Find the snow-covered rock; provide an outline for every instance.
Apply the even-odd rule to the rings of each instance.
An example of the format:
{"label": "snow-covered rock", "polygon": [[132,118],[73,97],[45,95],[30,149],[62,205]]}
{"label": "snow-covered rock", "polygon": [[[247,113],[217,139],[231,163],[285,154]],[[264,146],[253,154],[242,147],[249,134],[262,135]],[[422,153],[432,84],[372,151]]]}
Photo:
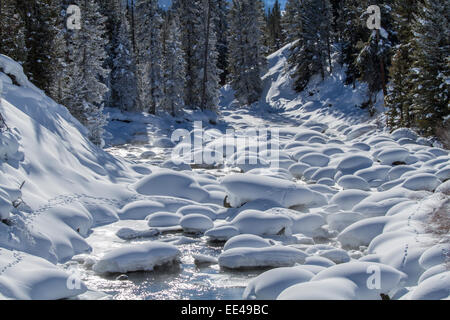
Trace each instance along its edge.
{"label": "snow-covered rock", "polygon": [[420,283],[416,289],[415,288],[410,297],[411,300],[439,300],[443,299],[448,300],[450,297],[450,271],[446,271],[448,272],[440,273],[431,277]]}
{"label": "snow-covered rock", "polygon": [[296,284],[307,282],[315,275],[309,271],[297,268],[289,268],[285,267],[283,268],[276,268],[263,273],[250,281],[243,294],[243,298],[247,300],[275,300],[282,291]]}
{"label": "snow-covered rock", "polygon": [[415,191],[423,190],[430,191],[434,191],[441,183],[441,182],[435,175],[431,174],[424,173],[422,174],[416,174],[406,179],[402,185],[404,188]]}
{"label": "snow-covered rock", "polygon": [[358,248],[361,246],[368,246],[372,240],[377,236],[382,233],[384,228],[388,221],[389,221],[390,217],[375,217],[361,220],[349,226],[340,233],[338,237],[338,240],[343,246],[353,248]]}
{"label": "snow-covered rock", "polygon": [[237,248],[228,250],[222,253],[219,257],[219,265],[224,268],[233,269],[263,268],[264,267],[289,267],[294,265],[297,263],[303,263],[308,255],[300,250],[294,248],[281,246],[270,246],[272,247],[258,248]]}
{"label": "snow-covered rock", "polygon": [[215,241],[226,241],[240,234],[240,233],[239,229],[231,225],[223,225],[225,226],[220,226],[210,229],[209,230],[205,232],[205,236],[207,236],[210,240]]}
{"label": "snow-covered rock", "polygon": [[222,180],[222,185],[226,188],[229,195],[229,201],[232,207],[237,207],[252,200],[265,199],[270,199],[279,203],[282,207],[303,206],[319,206],[326,203],[326,198],[320,194],[312,191],[306,187],[290,181],[269,177],[265,177],[247,174],[233,175],[228,176]]}
{"label": "snow-covered rock", "polygon": [[330,278],[322,280],[306,282],[294,285],[281,292],[277,299],[278,300],[353,300],[357,299],[356,290],[357,292],[357,285],[352,281],[342,278]]}
{"label": "snow-covered rock", "polygon": [[384,294],[389,295],[400,286],[402,281],[406,278],[405,274],[390,266],[371,262],[365,262],[356,261],[337,265],[325,270],[316,275],[311,281],[320,281],[325,279],[342,278],[351,281],[356,284],[356,299],[365,300],[365,299],[372,300],[381,300],[380,294]]}
{"label": "snow-covered rock", "polygon": [[142,179],[135,184],[134,187],[137,192],[144,195],[150,195],[171,196],[200,202],[207,198],[209,194],[206,190],[199,185],[197,181],[192,177],[183,173],[174,171],[165,171],[156,172]]}
{"label": "snow-covered rock", "polygon": [[367,181],[357,176],[351,175],[345,175],[347,176],[343,176],[337,181],[338,185],[342,187],[345,190],[355,189],[357,190],[370,191],[370,187]]}
{"label": "snow-covered rock", "polygon": [[208,217],[204,215],[200,214],[189,214],[181,218],[180,223],[184,231],[188,233],[203,233],[208,230],[213,228],[214,224],[212,220]]}
{"label": "snow-covered rock", "polygon": [[264,239],[261,237],[255,235],[243,234],[244,235],[239,235],[232,238],[228,240],[225,244],[223,249],[224,251],[236,248],[242,248],[240,247],[249,248],[260,248],[269,247],[273,245],[269,240]]}
{"label": "snow-covered rock", "polygon": [[179,214],[177,214],[166,212],[156,212],[158,213],[151,214],[148,218],[148,226],[153,228],[160,227],[170,227],[178,225],[180,225],[180,221],[183,216]]}
{"label": "snow-covered rock", "polygon": [[181,253],[176,247],[170,244],[159,242],[150,242],[142,244],[133,245],[111,250],[102,257],[94,264],[92,268],[95,272],[100,274],[111,273],[125,273],[137,271],[153,271],[155,267],[178,261]]}
{"label": "snow-covered rock", "polygon": [[345,210],[350,210],[356,205],[366,198],[370,195],[369,193],[361,190],[344,190],[334,195],[330,201],[330,204],[339,206],[340,209]]}
{"label": "snow-covered rock", "polygon": [[293,224],[292,220],[288,217],[282,215],[274,214],[267,213],[255,210],[246,210],[238,214],[238,216],[231,221],[231,224],[237,228],[240,232],[245,234],[266,235],[277,235],[283,233],[291,233],[292,229],[291,228]]}

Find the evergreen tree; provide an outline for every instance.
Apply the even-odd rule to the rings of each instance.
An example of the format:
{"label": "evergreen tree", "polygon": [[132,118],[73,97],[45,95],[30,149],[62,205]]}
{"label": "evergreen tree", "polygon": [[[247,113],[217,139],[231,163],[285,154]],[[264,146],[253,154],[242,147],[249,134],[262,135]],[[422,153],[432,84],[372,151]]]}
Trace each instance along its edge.
{"label": "evergreen tree", "polygon": [[262,91],[262,84],[261,75],[266,63],[266,60],[262,52],[262,45],[261,47],[262,35],[261,2],[257,0],[234,0],[230,12],[230,36],[229,40],[230,52],[230,60],[229,64],[230,68],[231,85],[235,91],[236,98],[243,104],[252,104],[260,99]]}
{"label": "evergreen tree", "polygon": [[421,129],[424,134],[434,134],[439,127],[443,125],[444,119],[448,119],[449,114],[450,64],[449,52],[450,52],[450,4],[448,1],[432,0],[424,0],[424,3],[420,5],[418,13],[413,24],[413,33],[415,36],[413,40],[413,64],[411,69],[412,75],[412,85],[411,98],[415,124]]}
{"label": "evergreen tree", "polygon": [[199,46],[197,45],[199,29],[198,25],[199,25],[198,21],[201,11],[200,1],[196,0],[175,0],[173,4],[174,11],[177,10],[180,21],[182,36],[182,48],[184,53],[185,65],[185,73],[186,79],[184,93],[184,98],[186,106],[193,108],[196,108],[200,106],[200,98],[198,94],[199,90],[199,84],[198,80],[200,77],[197,57],[196,56],[196,51],[199,50]]}
{"label": "evergreen tree", "polygon": [[285,39],[287,43],[293,42],[294,41],[300,39],[301,29],[301,23],[299,14],[301,6],[301,0],[287,0],[285,7],[285,11],[281,21]]}
{"label": "evergreen tree", "polygon": [[362,10],[367,10],[359,6],[360,2],[359,0],[344,0],[339,3],[338,9],[338,17],[336,21],[336,30],[337,40],[340,48],[339,53],[339,62],[346,67],[346,75],[345,84],[352,84],[355,89],[356,81],[361,75],[356,64],[356,59],[358,55],[358,50],[357,45],[359,41],[365,42],[367,38],[366,26],[362,22],[360,18],[362,14]]}
{"label": "evergreen tree", "polygon": [[215,0],[216,3],[213,7],[214,12],[213,14],[215,18],[214,21],[214,28],[216,35],[216,45],[218,54],[217,63],[217,68],[221,71],[220,76],[220,83],[223,87],[226,83],[228,75],[228,15],[229,9],[228,0]]}
{"label": "evergreen tree", "polygon": [[216,44],[217,42],[216,34],[214,29],[215,19],[216,20],[214,7],[216,4],[215,0],[203,0],[203,11],[200,17],[198,26],[200,31],[199,36],[199,50],[196,51],[196,59],[199,63],[199,73],[201,77],[199,86],[200,90],[199,93],[201,98],[200,103],[200,110],[215,110],[219,101],[219,77],[220,71],[217,66],[218,53]]}
{"label": "evergreen tree", "polygon": [[[129,25],[124,8],[118,2],[116,14],[119,18],[116,24],[115,31],[116,41],[114,41],[114,50],[112,53],[112,59],[110,81],[111,97],[110,102],[111,106],[115,106],[122,110],[135,110],[137,107],[137,92],[136,71],[135,60],[133,56]],[[114,0],[117,2],[120,0]]]}
{"label": "evergreen tree", "polygon": [[162,98],[162,54],[161,31],[162,19],[158,9],[158,0],[136,0],[136,24],[137,66],[138,70],[137,75],[139,103],[142,110],[145,110],[155,115],[160,106]]}
{"label": "evergreen tree", "polygon": [[181,33],[178,16],[174,15],[169,22],[168,35],[165,42],[164,59],[164,98],[162,104],[164,108],[174,116],[178,113],[184,105],[183,93],[185,82],[185,69],[184,54],[182,50]]}
{"label": "evergreen tree", "polygon": [[332,15],[331,6],[329,0],[322,0],[318,1],[312,0],[303,0],[299,9],[298,14],[301,24],[301,29],[300,38],[293,48],[290,60],[291,66],[294,66],[295,88],[298,91],[303,91],[313,75],[319,73],[323,80],[328,70],[332,71],[331,59],[332,21]]}
{"label": "evergreen tree", "polygon": [[413,121],[410,107],[413,102],[409,94],[412,89],[412,82],[411,75],[409,71],[413,61],[413,52],[412,41],[414,36],[411,27],[414,17],[417,13],[418,4],[418,0],[395,0],[393,10],[393,27],[400,44],[396,47],[392,60],[392,64],[389,70],[391,77],[385,102],[388,109],[388,123],[390,127],[410,127]]}
{"label": "evergreen tree", "polygon": [[26,61],[27,55],[25,33],[25,25],[18,11],[16,1],[10,0],[0,0],[0,53],[8,56],[22,64]]}
{"label": "evergreen tree", "polygon": [[[385,96],[387,95],[387,84],[388,76],[387,72],[392,54],[392,49],[394,38],[392,31],[391,20],[391,0],[384,0],[370,1],[370,4],[374,4],[379,6],[381,10],[381,30],[367,30],[370,34],[368,40],[364,42],[360,41],[357,46],[359,52],[355,62],[360,74],[360,80],[368,84],[370,96],[370,105],[373,101],[373,97],[382,89]],[[368,15],[364,14],[361,17],[364,24],[368,18]],[[366,8],[364,5],[364,10],[368,7],[368,3]]]}
{"label": "evergreen tree", "polygon": [[105,95],[108,89],[102,80],[107,79],[109,71],[102,67],[106,58],[106,53],[105,48],[108,41],[104,38],[105,28],[105,18],[101,15],[99,7],[95,0],[83,0],[79,3],[82,13],[82,30],[70,30],[68,42],[68,54],[69,58],[67,64],[64,91],[64,103],[75,117],[88,129],[89,139],[95,144],[102,147],[104,143],[102,138],[107,119],[103,112],[103,108]]}
{"label": "evergreen tree", "polygon": [[53,41],[58,31],[56,21],[60,11],[60,1],[56,0],[37,0],[32,2],[22,1],[17,1],[17,9],[25,26],[25,46],[27,49],[26,59],[23,64],[25,73],[32,82],[40,88],[49,93],[49,88],[52,81],[50,70],[53,63],[52,59],[53,55]]}
{"label": "evergreen tree", "polygon": [[269,52],[273,52],[279,50],[283,46],[285,42],[284,37],[284,33],[282,28],[282,24],[281,20],[282,20],[281,8],[280,4],[278,0],[276,0],[274,4],[273,8],[269,8],[266,19],[267,41],[267,45],[269,49]]}

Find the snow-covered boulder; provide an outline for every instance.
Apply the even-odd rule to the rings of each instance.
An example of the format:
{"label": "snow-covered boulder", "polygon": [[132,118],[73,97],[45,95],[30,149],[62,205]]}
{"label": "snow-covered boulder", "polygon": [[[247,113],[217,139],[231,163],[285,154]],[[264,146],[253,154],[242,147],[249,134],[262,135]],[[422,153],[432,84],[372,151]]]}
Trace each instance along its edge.
{"label": "snow-covered boulder", "polygon": [[310,166],[304,163],[296,163],[292,165],[291,165],[288,170],[294,177],[299,179],[302,178],[305,171],[310,168]]}
{"label": "snow-covered boulder", "polygon": [[370,191],[370,187],[367,181],[357,176],[351,175],[345,175],[347,176],[343,176],[337,181],[338,185],[342,187],[345,190],[349,190],[353,189],[366,191]]}
{"label": "snow-covered boulder", "polygon": [[134,185],[135,190],[139,193],[145,195],[152,195],[171,196],[201,202],[210,195],[204,188],[202,188],[194,178],[184,173],[172,171],[164,171],[166,170],[156,172],[147,177],[143,178]]}
{"label": "snow-covered boulder", "polygon": [[357,248],[361,246],[368,246],[373,239],[377,236],[382,233],[384,228],[388,221],[389,221],[390,217],[375,217],[361,220],[351,225],[342,231],[338,236],[338,240],[344,247]]}
{"label": "snow-covered boulder", "polygon": [[307,207],[325,205],[327,201],[324,196],[316,192],[312,191],[307,187],[290,181],[269,177],[265,177],[247,174],[239,174],[225,177],[222,181],[222,185],[226,188],[229,195],[229,201],[232,207],[237,207],[249,201],[264,199],[270,199],[279,203],[282,207],[305,206]]}
{"label": "snow-covered boulder", "polygon": [[446,271],[448,272],[440,273],[427,279],[419,284],[417,288],[415,288],[410,297],[411,300],[443,300],[441,299],[450,300],[450,271]]}
{"label": "snow-covered boulder", "polygon": [[420,174],[416,174],[408,178],[403,182],[402,186],[407,189],[415,191],[423,190],[430,191],[434,191],[441,183],[441,182],[436,176],[436,175],[431,174],[424,173]]}
{"label": "snow-covered boulder", "polygon": [[333,196],[330,202],[331,205],[335,204],[336,205],[342,210],[350,210],[356,205],[366,198],[370,195],[369,193],[361,190],[345,190],[340,192]]}
{"label": "snow-covered boulder", "polygon": [[250,281],[243,294],[243,298],[247,300],[275,300],[282,291],[296,284],[307,282],[315,275],[309,271],[297,268],[291,268],[285,267],[283,268],[276,268],[263,273]]}
{"label": "snow-covered boulder", "polygon": [[398,141],[399,140],[403,138],[407,138],[412,140],[415,141],[418,139],[418,135],[412,130],[408,128],[401,128],[397,129],[391,133],[392,138]]}
{"label": "snow-covered boulder", "polygon": [[404,148],[387,148],[381,152],[377,155],[377,159],[384,165],[403,164],[407,163],[406,162],[407,157],[408,158],[410,154],[408,150]]}
{"label": "snow-covered boulder", "polygon": [[100,274],[111,273],[125,273],[137,271],[153,271],[155,267],[178,261],[181,253],[174,245],[160,242],[149,242],[143,244],[133,245],[111,250],[102,257],[94,264],[92,268],[95,272]]}
{"label": "snow-covered boulder", "polygon": [[361,214],[357,212],[347,211],[340,211],[342,212],[338,212],[327,215],[327,222],[331,230],[335,230],[339,232],[340,232],[352,224],[365,218],[364,215]]}
{"label": "snow-covered boulder", "polygon": [[184,231],[188,233],[203,233],[208,230],[213,228],[214,224],[212,220],[208,217],[204,215],[200,214],[189,214],[181,218],[180,223]]}
{"label": "snow-covered boulder", "polygon": [[283,233],[289,234],[291,232],[293,224],[292,220],[290,218],[283,215],[273,214],[263,212],[255,210],[245,210],[237,215],[230,223],[237,228],[240,232],[244,234],[267,235],[277,235]]}
{"label": "snow-covered boulder", "polygon": [[327,268],[335,265],[336,263],[329,259],[321,256],[309,256],[311,257],[307,257],[305,261],[305,265],[314,265],[321,266]]}
{"label": "snow-covered boulder", "polygon": [[263,268],[264,267],[290,267],[298,263],[303,263],[308,255],[300,250],[294,248],[281,246],[270,246],[272,247],[258,248],[236,248],[225,251],[219,256],[219,265],[224,268],[233,269]]}
{"label": "snow-covered boulder", "polygon": [[406,278],[405,274],[390,266],[371,262],[354,261],[352,262],[336,265],[325,270],[316,275],[311,281],[320,281],[325,279],[340,278],[349,280],[356,284],[356,299],[365,300],[381,300],[381,294],[389,295],[400,286],[402,281]]}
{"label": "snow-covered boulder", "polygon": [[331,278],[323,280],[306,282],[297,284],[290,287],[281,292],[277,299],[278,300],[353,300],[357,299],[356,293],[357,289],[357,285],[352,281],[342,278]]}
{"label": "snow-covered boulder", "polygon": [[247,248],[260,248],[269,247],[273,245],[270,241],[258,236],[249,234],[243,234],[234,237],[228,240],[225,244],[223,249],[224,251],[236,248],[246,247]]}
{"label": "snow-covered boulder", "polygon": [[158,213],[151,214],[148,218],[148,226],[151,227],[170,227],[178,225],[180,225],[180,221],[183,216],[182,215],[166,212],[156,212]]}
{"label": "snow-covered boulder", "polygon": [[424,252],[420,258],[419,263],[424,269],[428,269],[434,266],[444,263],[450,262],[450,243],[444,244],[438,244],[430,248]]}
{"label": "snow-covered boulder", "polygon": [[340,171],[344,174],[352,174],[359,170],[360,170],[371,167],[373,165],[373,161],[369,158],[367,156],[359,155],[351,155],[344,157],[339,163],[336,169]]}
{"label": "snow-covered boulder", "polygon": [[199,214],[204,215],[211,219],[211,220],[215,220],[217,217],[217,215],[215,211],[209,207],[202,206],[198,205],[188,205],[178,209],[177,214],[184,216],[191,214]]}
{"label": "snow-covered boulder", "polygon": [[205,232],[205,236],[207,236],[210,240],[215,241],[226,241],[240,234],[240,233],[239,229],[231,225],[222,225],[224,226],[220,226],[210,229]]}
{"label": "snow-covered boulder", "polygon": [[322,167],[323,167],[327,166],[330,161],[329,157],[323,154],[319,153],[308,153],[308,154],[300,158],[299,161],[301,163],[305,163],[311,166]]}

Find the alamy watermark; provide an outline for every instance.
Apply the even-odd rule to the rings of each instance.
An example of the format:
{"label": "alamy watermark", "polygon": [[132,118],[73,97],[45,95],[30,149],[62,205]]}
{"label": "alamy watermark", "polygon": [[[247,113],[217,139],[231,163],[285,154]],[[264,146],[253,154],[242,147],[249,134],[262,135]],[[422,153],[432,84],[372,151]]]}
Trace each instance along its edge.
{"label": "alamy watermark", "polygon": [[381,28],[381,10],[379,6],[375,5],[370,5],[366,11],[366,12],[369,16],[366,23],[368,29],[373,30],[380,30]]}
{"label": "alamy watermark", "polygon": [[66,23],[67,29],[72,30],[81,30],[81,8],[76,5],[70,5],[67,9],[67,15],[68,15]]}

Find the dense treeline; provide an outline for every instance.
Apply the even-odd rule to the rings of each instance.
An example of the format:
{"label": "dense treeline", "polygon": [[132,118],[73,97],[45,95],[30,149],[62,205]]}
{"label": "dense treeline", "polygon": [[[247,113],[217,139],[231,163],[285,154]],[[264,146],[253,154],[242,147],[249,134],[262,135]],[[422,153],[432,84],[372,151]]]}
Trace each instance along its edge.
{"label": "dense treeline", "polygon": [[[144,111],[155,114],[167,112],[175,116],[183,108],[213,110],[217,109],[220,87],[228,83],[233,88],[240,103],[251,104],[259,100],[262,90],[261,76],[266,66],[265,56],[294,41],[289,61],[297,91],[304,91],[312,76],[319,74],[323,78],[333,73],[337,63],[346,67],[346,84],[356,86],[357,81],[367,83],[369,98],[365,106],[373,109],[380,92],[384,94],[388,125],[394,128],[402,126],[416,128],[424,134],[435,134],[448,129],[450,74],[449,22],[450,2],[437,0],[288,0],[283,11],[278,0],[272,8],[264,8],[263,0],[174,0],[172,7],[166,11],[159,8],[157,0],[0,0],[0,52],[20,62],[29,78],[55,100],[67,106],[73,115],[89,129],[91,141],[102,145],[103,128],[107,120],[102,109],[106,106],[128,111]],[[381,30],[371,30],[365,25],[369,15],[366,10],[372,4],[381,8]],[[68,28],[67,19],[77,15],[69,5],[78,5],[81,15],[80,28]]]}

